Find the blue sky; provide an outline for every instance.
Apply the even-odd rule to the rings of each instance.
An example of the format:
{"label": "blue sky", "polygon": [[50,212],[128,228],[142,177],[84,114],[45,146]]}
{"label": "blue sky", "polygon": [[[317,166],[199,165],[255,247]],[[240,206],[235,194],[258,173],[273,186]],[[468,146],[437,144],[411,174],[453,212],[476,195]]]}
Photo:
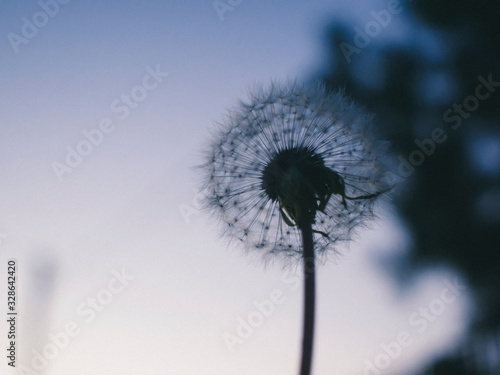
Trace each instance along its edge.
{"label": "blue sky", "polygon": [[[3,180],[0,201],[0,257],[3,280],[7,258],[17,258],[19,265],[20,331],[19,364],[29,366],[58,333],[75,323],[80,331],[39,371],[48,374],[120,373],[205,374],[296,374],[301,332],[301,289],[292,290],[279,264],[264,266],[220,239],[209,216],[199,211],[197,191],[200,177],[191,167],[198,164],[215,122],[256,84],[289,79],[307,80],[323,67],[325,28],[334,17],[364,25],[371,9],[383,9],[384,1],[277,1],[257,4],[243,0],[220,18],[211,1],[68,1],[25,43],[13,49],[8,34],[23,35],[23,19],[44,23],[39,2],[7,0],[0,5],[0,88],[0,172]],[[411,333],[414,342],[389,364],[388,371],[396,374],[440,353],[462,333],[467,314],[467,295],[465,291],[420,333],[408,321],[410,316],[435,300],[456,276],[449,270],[434,269],[416,279],[405,296],[376,260],[404,253],[408,235],[386,206],[375,229],[319,269],[317,336],[314,369],[317,374],[362,374],[367,361],[373,361],[382,350],[380,344],[392,342],[403,330]],[[285,299],[244,342],[229,350],[223,334],[236,332],[239,317],[246,318],[277,289]],[[58,175],[53,163],[65,163],[68,153],[79,148],[87,152],[70,170]],[[379,42],[396,36],[403,16],[381,33]],[[130,108],[126,116],[113,111],[113,103]],[[86,138],[104,122],[93,146]],[[131,280],[118,284],[116,273],[129,275]],[[96,309],[90,307],[92,298],[107,302]],[[90,320],[89,307],[96,315]]]}

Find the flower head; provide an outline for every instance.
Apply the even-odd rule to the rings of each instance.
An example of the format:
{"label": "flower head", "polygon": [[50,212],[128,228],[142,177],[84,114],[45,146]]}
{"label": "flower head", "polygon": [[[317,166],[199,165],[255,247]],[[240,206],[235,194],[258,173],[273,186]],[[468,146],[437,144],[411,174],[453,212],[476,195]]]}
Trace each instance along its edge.
{"label": "flower head", "polygon": [[375,146],[367,132],[373,118],[345,98],[342,92],[330,94],[320,85],[309,87],[297,84],[286,85],[273,85],[269,88],[252,94],[250,100],[229,113],[224,123],[220,127],[210,148],[204,167],[207,173],[206,185],[208,205],[225,224],[227,234],[242,241],[249,248],[260,249],[265,255],[278,254],[288,257],[302,256],[300,228],[308,222],[313,226],[316,253],[321,254],[352,238],[353,230],[374,217],[373,206],[375,199],[388,188]]}

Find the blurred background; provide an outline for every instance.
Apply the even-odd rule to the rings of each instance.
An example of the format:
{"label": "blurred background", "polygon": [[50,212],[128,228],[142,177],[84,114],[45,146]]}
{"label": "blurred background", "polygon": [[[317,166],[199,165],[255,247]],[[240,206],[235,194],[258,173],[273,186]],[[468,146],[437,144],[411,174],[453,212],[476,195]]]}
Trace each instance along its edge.
{"label": "blurred background", "polygon": [[[319,267],[314,374],[421,374],[500,374],[500,259],[497,255],[500,229],[500,131],[498,126],[500,98],[500,10],[496,1],[277,1],[257,4],[243,0],[199,1],[4,1],[0,4],[0,171],[2,178],[0,201],[0,279],[7,280],[7,259],[17,258],[18,298],[17,369],[0,362],[1,374],[161,373],[166,374],[297,374],[301,335],[301,269],[283,270],[280,264],[263,265],[254,254],[246,254],[220,238],[211,217],[200,210],[200,174],[192,167],[200,163],[214,125],[253,86],[275,80],[323,81],[332,91],[340,88],[375,115],[376,132],[391,145],[387,157],[396,187],[393,203],[379,207],[379,221],[360,235],[358,241]],[[0,321],[2,347],[7,347],[7,314]],[[264,314],[261,307],[277,293],[282,297]],[[1,302],[6,307],[7,283],[0,287]]]}

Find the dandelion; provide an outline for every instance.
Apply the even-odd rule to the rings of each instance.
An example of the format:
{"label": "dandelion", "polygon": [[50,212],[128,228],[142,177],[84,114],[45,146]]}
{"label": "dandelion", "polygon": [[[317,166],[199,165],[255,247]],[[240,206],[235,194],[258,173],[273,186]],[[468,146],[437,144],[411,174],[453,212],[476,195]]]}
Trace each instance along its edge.
{"label": "dandelion", "polygon": [[276,256],[289,260],[299,259],[303,261],[305,274],[304,321],[301,374],[309,374],[312,356],[315,295],[315,260],[329,251],[337,252],[339,244],[351,240],[356,229],[374,218],[374,201],[383,193],[389,191],[375,143],[371,140],[368,131],[373,118],[343,96],[342,92],[330,94],[320,85],[310,86],[295,84],[274,86],[251,94],[249,102],[241,102],[238,108],[229,112],[226,119],[220,126],[208,152],[204,167],[206,174],[207,205],[225,225],[225,235],[239,239],[249,249],[257,249],[267,259]]}

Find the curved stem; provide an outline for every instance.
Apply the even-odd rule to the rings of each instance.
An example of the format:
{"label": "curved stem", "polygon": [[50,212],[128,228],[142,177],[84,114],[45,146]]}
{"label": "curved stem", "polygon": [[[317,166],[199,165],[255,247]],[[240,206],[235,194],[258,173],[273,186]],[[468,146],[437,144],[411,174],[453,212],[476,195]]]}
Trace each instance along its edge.
{"label": "curved stem", "polygon": [[302,351],[301,370],[300,375],[310,375],[311,371],[313,344],[314,326],[315,304],[315,259],[312,223],[306,223],[299,226],[302,233],[303,252],[304,260],[304,310],[303,333]]}

